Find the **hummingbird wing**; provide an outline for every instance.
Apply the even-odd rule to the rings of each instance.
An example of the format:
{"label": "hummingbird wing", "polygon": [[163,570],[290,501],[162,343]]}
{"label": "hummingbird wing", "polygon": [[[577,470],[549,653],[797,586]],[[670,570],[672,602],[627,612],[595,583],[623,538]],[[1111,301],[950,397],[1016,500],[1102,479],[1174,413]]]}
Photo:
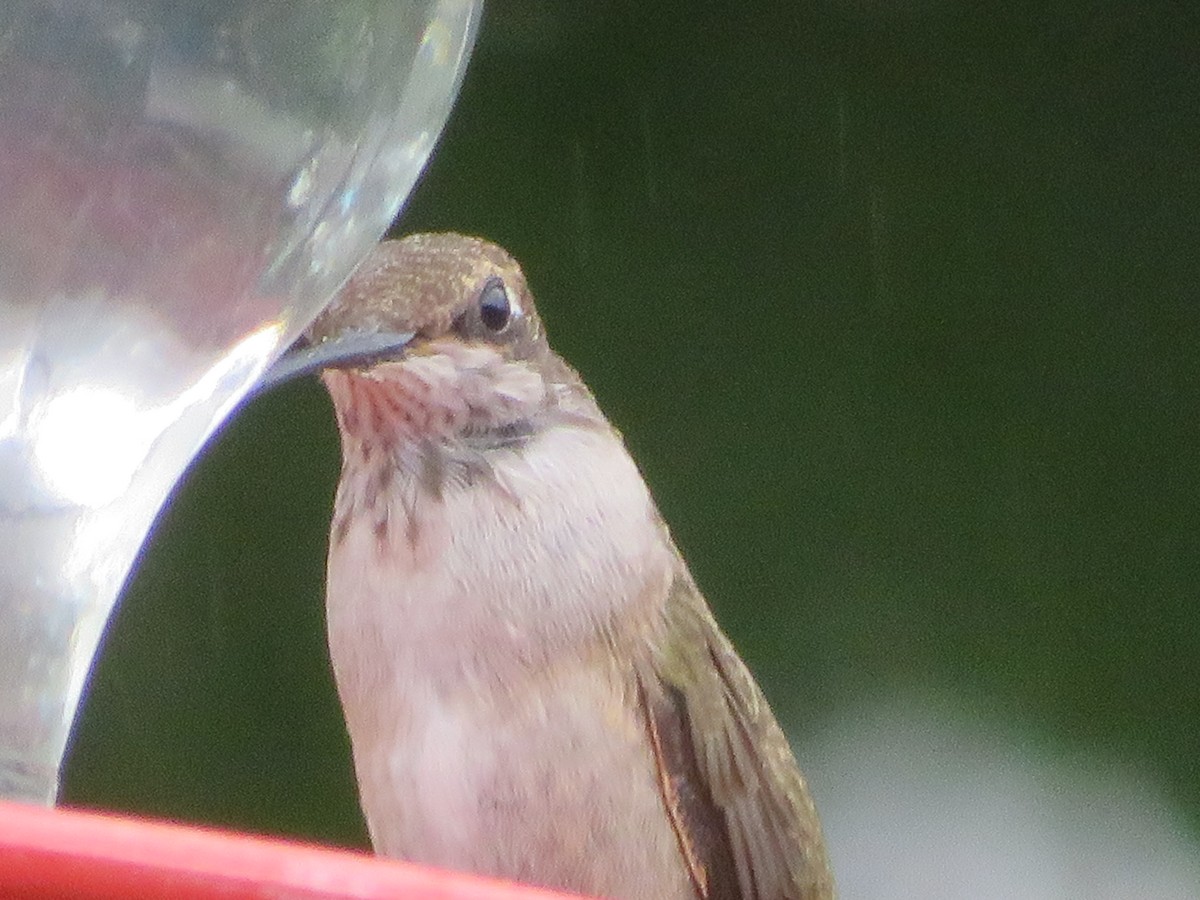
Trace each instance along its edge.
{"label": "hummingbird wing", "polygon": [[786,739],[755,680],[716,623],[706,603],[680,559],[680,569],[671,586],[665,610],[667,641],[653,652],[647,671],[639,674],[641,696],[667,809],[702,900],[810,900],[835,896],[817,812]]}

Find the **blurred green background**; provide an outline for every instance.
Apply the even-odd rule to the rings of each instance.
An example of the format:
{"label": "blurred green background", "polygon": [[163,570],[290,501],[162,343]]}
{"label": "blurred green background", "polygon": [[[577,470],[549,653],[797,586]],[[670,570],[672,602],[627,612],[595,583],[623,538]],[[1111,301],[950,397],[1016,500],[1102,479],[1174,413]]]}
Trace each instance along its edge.
{"label": "blurred green background", "polygon": [[[580,369],[635,454],[702,588],[800,743],[865,700],[931,690],[1018,725],[1039,754],[1098,754],[1143,771],[1193,828],[1200,826],[1200,518],[1198,514],[1200,206],[1200,9],[1187,4],[872,2],[747,4],[493,0],[453,119],[397,230],[453,229],[492,237],[523,261],[556,348]],[[340,458],[328,402],[315,381],[254,402],[212,444],[165,511],[115,618],[77,733],[63,791],[66,801],[355,845],[363,840],[344,735],[328,670],[322,620],[325,541]]]}

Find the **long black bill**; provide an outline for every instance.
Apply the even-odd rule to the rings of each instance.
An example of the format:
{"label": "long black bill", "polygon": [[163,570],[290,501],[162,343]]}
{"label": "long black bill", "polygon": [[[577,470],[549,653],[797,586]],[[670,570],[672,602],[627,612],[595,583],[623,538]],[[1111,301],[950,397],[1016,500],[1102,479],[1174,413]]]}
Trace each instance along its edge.
{"label": "long black bill", "polygon": [[266,371],[252,390],[251,395],[261,394],[287,382],[331,368],[364,368],[383,360],[400,358],[413,337],[413,333],[346,332],[313,345],[298,341]]}

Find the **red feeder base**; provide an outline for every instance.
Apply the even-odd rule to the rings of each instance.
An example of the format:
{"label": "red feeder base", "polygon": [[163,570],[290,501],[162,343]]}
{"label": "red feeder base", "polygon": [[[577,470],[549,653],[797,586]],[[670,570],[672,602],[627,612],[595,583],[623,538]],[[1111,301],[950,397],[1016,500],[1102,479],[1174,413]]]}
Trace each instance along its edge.
{"label": "red feeder base", "polygon": [[292,898],[353,898],[369,900],[566,900],[564,895],[381,859],[369,855],[258,837],[111,815],[0,802],[0,898],[78,898],[82,900],[137,900],[141,898],[171,898],[181,900],[258,900]]}

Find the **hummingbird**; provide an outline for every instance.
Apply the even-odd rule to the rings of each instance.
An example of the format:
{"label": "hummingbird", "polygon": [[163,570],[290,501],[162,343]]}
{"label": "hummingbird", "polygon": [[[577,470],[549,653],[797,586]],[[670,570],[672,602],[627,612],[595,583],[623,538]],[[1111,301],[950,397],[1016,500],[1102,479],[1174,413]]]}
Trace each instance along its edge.
{"label": "hummingbird", "polygon": [[334,405],[343,461],[333,513],[327,565],[326,619],[331,663],[350,739],[361,804],[373,846],[380,855],[602,897],[704,900],[810,900],[835,896],[822,831],[808,786],[760,688],[709,610],[622,439],[576,371],[551,349],[522,268],[503,248],[480,238],[445,233],[414,235],[378,245],[306,333],[308,347],[283,358],[276,380],[318,369]]}

